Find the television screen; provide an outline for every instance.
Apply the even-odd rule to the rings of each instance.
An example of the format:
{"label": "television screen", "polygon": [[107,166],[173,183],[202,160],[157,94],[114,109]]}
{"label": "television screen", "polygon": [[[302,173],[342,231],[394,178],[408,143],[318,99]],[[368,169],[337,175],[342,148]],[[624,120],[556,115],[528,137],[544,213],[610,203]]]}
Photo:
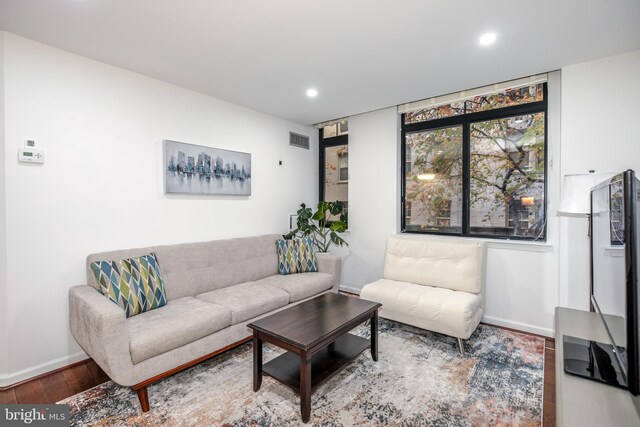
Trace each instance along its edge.
{"label": "television screen", "polygon": [[592,305],[602,321],[608,340],[600,342],[563,334],[564,370],[568,373],[628,390],[635,395],[640,394],[640,291],[638,281],[640,262],[638,247],[640,239],[640,182],[631,169],[591,188],[590,234],[591,250],[591,297]]}
{"label": "television screen", "polygon": [[[626,302],[624,216],[623,184],[622,175],[615,176],[609,185],[596,187],[592,192],[591,233],[592,257],[592,302],[597,311],[603,315],[613,346],[626,348]],[[621,356],[619,363],[623,364],[623,373],[626,377],[626,364]],[[617,354],[622,355],[622,351]]]}
{"label": "television screen", "polygon": [[630,234],[633,234],[626,239],[633,239],[632,244],[626,254],[628,258],[627,276],[627,280],[630,284],[627,290],[628,298],[633,300],[628,306],[627,310],[632,313],[633,318],[626,319],[628,331],[628,335],[633,337],[628,353],[630,366],[628,367],[629,381],[629,390],[635,395],[640,394],[640,276],[640,230],[640,180],[631,172],[631,179],[630,188],[632,203],[629,210],[627,208],[627,214],[633,218],[630,227],[626,227],[626,231]]}
{"label": "television screen", "polygon": [[591,228],[592,302],[595,309],[601,316],[610,340],[612,365],[622,376],[622,380],[633,394],[638,394],[640,386],[640,356],[638,347],[640,342],[640,297],[638,289],[638,273],[640,266],[638,251],[640,215],[638,208],[640,197],[640,184],[633,171],[627,171],[593,188],[591,194]]}

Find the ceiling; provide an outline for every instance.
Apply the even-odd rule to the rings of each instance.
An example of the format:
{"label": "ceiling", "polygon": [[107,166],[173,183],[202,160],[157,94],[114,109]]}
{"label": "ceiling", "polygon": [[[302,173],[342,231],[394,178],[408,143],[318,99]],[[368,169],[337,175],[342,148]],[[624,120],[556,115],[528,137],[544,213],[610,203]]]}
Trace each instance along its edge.
{"label": "ceiling", "polygon": [[[545,0],[531,1],[509,0],[347,0],[226,0],[0,0],[0,29],[75,53],[302,124],[310,124],[383,108],[411,101],[561,68],[567,65],[640,48],[640,0]],[[487,31],[497,32],[497,42],[489,47],[479,47],[478,36]],[[318,89],[318,96],[312,100],[304,94],[309,87]]]}

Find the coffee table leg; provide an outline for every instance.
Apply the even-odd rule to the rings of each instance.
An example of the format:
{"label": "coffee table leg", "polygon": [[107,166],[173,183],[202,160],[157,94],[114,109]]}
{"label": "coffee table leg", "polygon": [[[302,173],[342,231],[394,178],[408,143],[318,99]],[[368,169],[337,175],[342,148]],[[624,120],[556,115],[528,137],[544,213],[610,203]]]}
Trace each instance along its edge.
{"label": "coffee table leg", "polygon": [[311,410],[311,366],[307,358],[307,352],[302,352],[300,356],[300,400],[302,421],[305,423],[309,422]]}
{"label": "coffee table leg", "polygon": [[260,389],[262,381],[262,340],[258,338],[258,332],[254,330],[253,341],[253,389],[255,393]]}
{"label": "coffee table leg", "polygon": [[376,310],[371,320],[371,354],[374,361],[378,361],[378,311]]}

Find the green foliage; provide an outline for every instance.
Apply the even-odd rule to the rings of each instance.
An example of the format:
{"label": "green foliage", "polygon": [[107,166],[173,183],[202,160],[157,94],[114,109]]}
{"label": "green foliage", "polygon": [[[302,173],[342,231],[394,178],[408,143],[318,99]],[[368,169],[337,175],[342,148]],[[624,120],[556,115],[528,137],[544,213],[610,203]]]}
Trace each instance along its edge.
{"label": "green foliage", "polygon": [[[514,200],[543,188],[544,170],[544,113],[536,113],[517,117],[510,117],[472,123],[470,127],[470,208],[485,212],[484,223],[500,218],[506,222],[508,218],[508,211]],[[462,197],[462,126],[450,127],[416,132],[407,134],[407,158],[411,158],[411,169],[406,171],[407,187],[407,201],[412,202],[412,216],[424,218],[423,228],[437,226],[437,219],[450,216],[451,202],[456,201],[460,206]],[[419,176],[426,173],[434,174],[437,178],[429,180],[420,180]]]}
{"label": "green foliage", "polygon": [[[485,221],[498,211],[505,212],[513,201],[527,195],[529,191],[542,182],[544,175],[544,117],[542,113],[521,116],[520,123],[513,118],[506,118],[474,123],[471,128],[471,206],[490,206],[486,214]],[[535,158],[535,168],[530,168],[526,158]]]}
{"label": "green foliage", "polygon": [[[426,221],[422,228],[437,226],[437,219],[450,216],[451,201],[460,197],[462,181],[462,126],[446,128],[418,132],[407,135],[407,147],[413,151],[411,170],[407,171],[407,180],[411,183],[407,187],[407,200],[413,202],[414,215],[420,215],[425,217]],[[430,173],[436,175],[436,179],[426,181],[418,179],[421,173]]]}
{"label": "green foliage", "polygon": [[[348,245],[349,244],[337,234],[346,231],[347,227],[347,216],[343,209],[342,204],[338,201],[333,202],[319,201],[316,212],[313,212],[311,208],[302,203],[300,208],[297,212],[297,228],[282,237],[286,239],[311,236],[318,252],[327,252],[332,243],[338,246]],[[338,216],[339,220],[330,220]]]}

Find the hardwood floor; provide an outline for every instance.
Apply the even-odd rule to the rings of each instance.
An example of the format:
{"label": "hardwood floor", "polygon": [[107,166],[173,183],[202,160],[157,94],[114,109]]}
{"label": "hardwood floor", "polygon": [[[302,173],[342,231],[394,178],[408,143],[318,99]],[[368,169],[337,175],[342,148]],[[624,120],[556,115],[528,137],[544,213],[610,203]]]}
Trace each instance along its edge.
{"label": "hardwood floor", "polygon": [[[83,362],[21,384],[6,390],[0,390],[0,404],[33,403],[54,403],[68,397],[110,380],[107,376],[92,359]],[[555,388],[555,344],[553,339],[545,338],[544,373],[543,424],[546,427],[556,427]]]}
{"label": "hardwood floor", "polygon": [[556,393],[555,370],[555,341],[551,338],[545,338],[544,372],[543,410],[543,426],[548,427],[556,427]]}
{"label": "hardwood floor", "polygon": [[0,404],[19,404],[24,403],[45,404],[54,403],[103,383],[109,380],[108,376],[101,369],[93,360],[90,359],[85,361],[23,383],[5,390],[0,390]]}

